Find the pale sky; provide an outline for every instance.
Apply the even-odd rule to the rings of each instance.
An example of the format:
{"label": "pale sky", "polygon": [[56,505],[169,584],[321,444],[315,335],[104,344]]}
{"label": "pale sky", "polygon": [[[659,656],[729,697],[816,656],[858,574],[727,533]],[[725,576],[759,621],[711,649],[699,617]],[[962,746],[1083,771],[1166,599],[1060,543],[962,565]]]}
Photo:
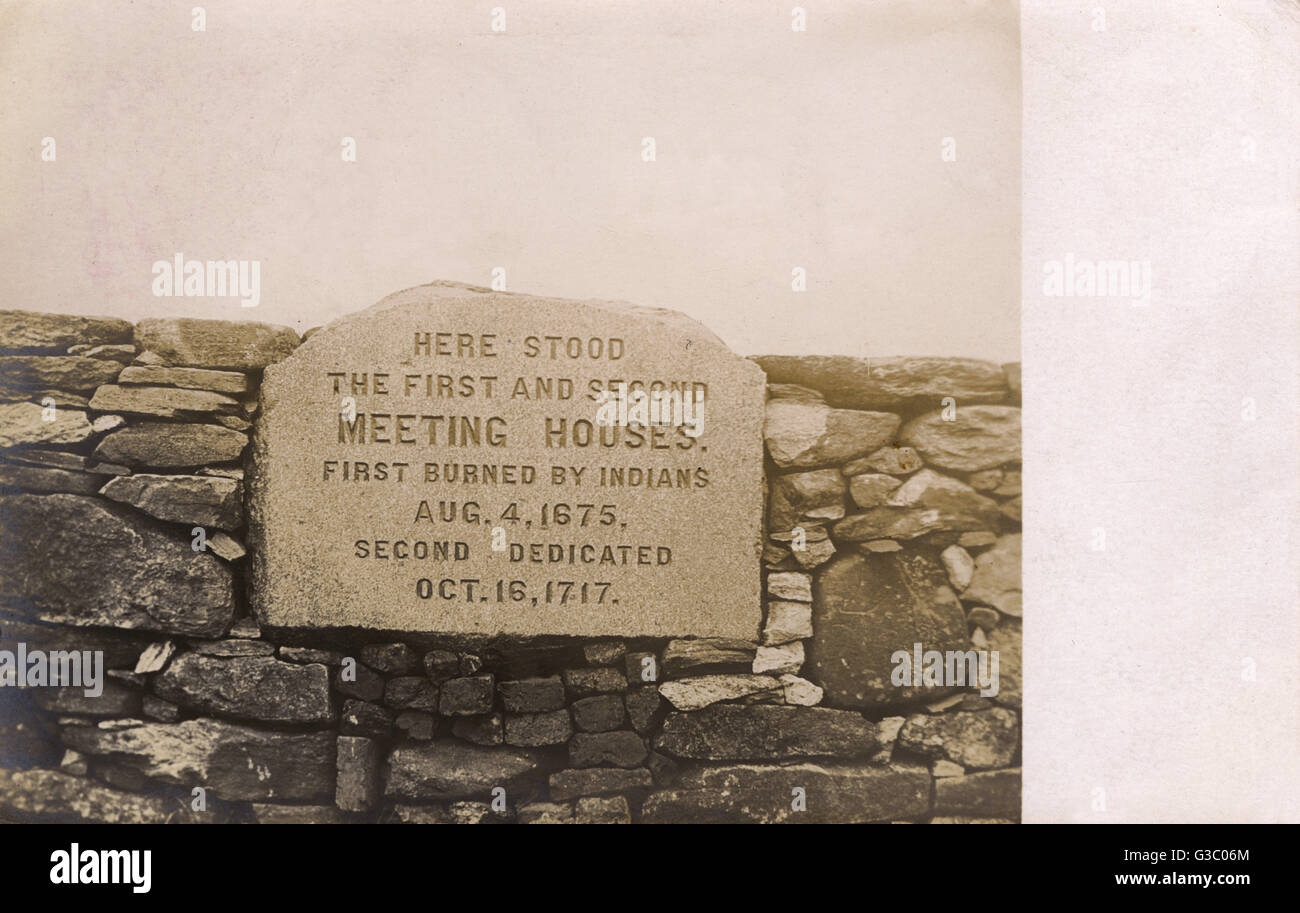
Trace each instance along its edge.
{"label": "pale sky", "polygon": [[[141,317],[163,315],[262,320],[305,329],[368,306],[391,292],[439,278],[489,285],[494,267],[504,267],[509,290],[575,298],[612,298],[677,309],[698,318],[740,353],[936,354],[1016,360],[1020,342],[1020,51],[1015,0],[949,0],[807,3],[807,32],[791,31],[791,2],[536,2],[208,2],[205,32],[192,31],[191,2],[6,2],[0,3],[0,307]],[[151,266],[180,252],[194,259],[260,260],[261,305],[244,309],[234,299],[153,297]],[[793,267],[807,269],[808,291],[790,291]],[[490,30],[493,5],[506,8],[506,33]],[[357,162],[342,161],[342,137],[356,139]],[[40,160],[45,136],[56,140],[56,162]],[[641,161],[644,137],[655,138],[656,161]],[[955,140],[956,162],[941,160],[944,137]]]}

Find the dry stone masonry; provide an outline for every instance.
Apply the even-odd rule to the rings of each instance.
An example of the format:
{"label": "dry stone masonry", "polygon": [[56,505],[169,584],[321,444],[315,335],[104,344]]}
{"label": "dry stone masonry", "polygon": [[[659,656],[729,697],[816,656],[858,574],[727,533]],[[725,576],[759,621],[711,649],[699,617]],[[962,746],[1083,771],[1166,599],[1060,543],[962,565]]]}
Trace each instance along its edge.
{"label": "dry stone masonry", "polygon": [[[98,654],[106,670],[99,693],[32,682],[0,686],[0,821],[344,823],[992,822],[1019,820],[1021,732],[1020,451],[1019,367],[958,358],[738,357],[684,316],[600,302],[564,302],[434,282],[306,335],[260,323],[184,319],[122,320],[0,310],[0,656]],[[595,423],[598,391],[639,380],[702,393],[699,432]],[[998,656],[997,690],[922,675],[926,651]]]}

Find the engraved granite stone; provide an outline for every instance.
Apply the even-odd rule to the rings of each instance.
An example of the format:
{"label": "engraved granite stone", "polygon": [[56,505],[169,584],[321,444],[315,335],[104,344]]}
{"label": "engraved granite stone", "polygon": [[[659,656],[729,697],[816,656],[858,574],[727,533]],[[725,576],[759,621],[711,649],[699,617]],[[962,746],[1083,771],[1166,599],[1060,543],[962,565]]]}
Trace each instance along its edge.
{"label": "engraved granite stone", "polygon": [[556,300],[437,283],[394,294],[373,307],[328,325],[265,373],[256,428],[249,503],[255,610],[262,625],[439,633],[604,636],[717,636],[757,640],[759,628],[764,377],[757,365],[732,353],[707,330],[679,313],[612,303]]}

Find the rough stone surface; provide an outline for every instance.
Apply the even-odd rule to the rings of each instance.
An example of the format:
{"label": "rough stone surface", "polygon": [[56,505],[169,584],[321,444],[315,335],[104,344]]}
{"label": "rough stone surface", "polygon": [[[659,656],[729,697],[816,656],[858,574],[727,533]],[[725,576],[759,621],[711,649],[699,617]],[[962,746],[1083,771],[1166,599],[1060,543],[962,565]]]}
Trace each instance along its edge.
{"label": "rough stone surface", "polygon": [[335,780],[335,736],[329,732],[311,733],[274,732],[202,718],[171,724],[124,720],[93,727],[65,727],[62,738],[69,747],[133,768],[154,779],[188,788],[201,784],[214,796],[235,801],[269,800],[306,801],[333,796]]}
{"label": "rough stone surface", "polygon": [[281,805],[270,803],[251,803],[254,819],[260,824],[340,824],[346,822],[344,817],[337,806],[313,805]]}
{"label": "rough stone surface", "polygon": [[275,723],[303,724],[329,722],[334,716],[329,697],[328,672],[325,666],[288,663],[269,657],[214,657],[188,652],[176,658],[153,682],[154,691],[163,698],[204,712]]}
{"label": "rough stone surface", "polygon": [[625,696],[624,701],[627,713],[633,727],[636,731],[644,735],[654,726],[664,703],[655,687],[639,687],[629,691]]}
{"label": "rough stone surface", "polygon": [[952,545],[944,549],[940,555],[940,559],[948,575],[949,580],[954,589],[960,592],[966,589],[971,581],[975,566],[974,561],[966,550],[958,545]]}
{"label": "rough stone surface", "polygon": [[674,712],[669,714],[655,743],[655,749],[677,757],[704,760],[782,760],[824,756],[861,757],[869,755],[875,747],[873,724],[852,711],[812,707],[718,705],[690,713]]}
{"label": "rough stone surface", "polygon": [[155,318],[140,321],[136,329],[136,342],[145,349],[160,356],[167,365],[240,370],[259,370],[288,356],[298,346],[299,336],[291,328],[262,323],[178,318]]}
{"label": "rough stone surface", "polygon": [[844,465],[841,470],[844,475],[849,477],[870,472],[898,475],[907,475],[922,468],[924,463],[914,448],[889,445]]}
{"label": "rough stone surface", "polygon": [[490,746],[504,744],[504,725],[502,713],[482,716],[456,718],[453,723],[452,731],[455,736],[478,745]]}
{"label": "rough stone surface", "polygon": [[486,713],[491,710],[493,701],[493,676],[489,674],[447,680],[442,684],[439,702],[439,712],[445,716],[468,716]]}
{"label": "rough stone surface", "polygon": [[134,474],[110,479],[103,487],[100,493],[111,500],[130,505],[160,520],[233,530],[242,525],[242,485],[235,480],[211,476]]}
{"label": "rough stone surface", "polygon": [[63,493],[85,495],[95,495],[104,481],[104,477],[83,472],[3,463],[0,467],[0,488],[45,493]]}
{"label": "rough stone surface", "polygon": [[880,473],[866,473],[853,476],[850,480],[850,495],[857,506],[863,508],[871,508],[879,506],[885,503],[887,497],[901,484],[899,479],[891,475]]}
{"label": "rough stone surface", "polygon": [[755,644],[747,641],[708,639],[678,639],[670,641],[664,649],[662,661],[664,677],[671,678],[732,670],[748,670],[754,658]]}
{"label": "rough stone surface", "polygon": [[112,383],[122,369],[116,362],[78,356],[0,356],[0,374],[6,385],[21,386],[38,389],[56,389],[66,391],[86,391],[93,390],[100,385]]}
{"label": "rough stone surface", "polygon": [[654,784],[650,771],[644,768],[631,769],[609,768],[579,768],[559,771],[549,776],[550,797],[558,801],[565,801],[583,797],[613,794],[635,789],[650,789]]}
{"label": "rough stone surface", "polygon": [[131,342],[134,328],[130,322],[119,318],[78,316],[17,310],[0,310],[0,352],[62,353],[74,345],[122,344]]}
{"label": "rough stone surface", "polygon": [[89,408],[94,411],[151,416],[172,419],[202,419],[208,414],[234,414],[240,410],[239,400],[215,392],[171,387],[157,387],[105,385],[99,387],[90,401]]}
{"label": "rough stone surface", "polygon": [[221,636],[233,621],[233,582],[229,570],[216,557],[192,551],[189,541],[167,533],[154,523],[94,499],[71,494],[0,496],[0,603],[14,611],[57,623],[162,631],[205,637]]}
{"label": "rough stone surface", "polygon": [[[57,408],[50,413],[41,405],[29,401],[0,405],[0,450],[33,445],[58,445],[77,444],[90,438],[94,432],[84,412],[73,409]],[[52,420],[45,419],[52,415]]]}
{"label": "rough stone surface", "polygon": [[638,767],[645,761],[647,754],[645,742],[637,733],[626,730],[592,733],[576,733],[569,742],[569,762],[572,767],[580,768],[607,765],[624,768]]}
{"label": "rough stone surface", "polygon": [[623,695],[615,694],[593,696],[576,701],[571,708],[574,723],[579,730],[590,732],[607,731],[617,729],[623,725],[627,718]]}
{"label": "rough stone surface", "polygon": [[607,667],[601,667],[590,669],[575,669],[565,670],[562,675],[566,690],[572,697],[584,697],[602,693],[622,692],[627,690],[628,684],[626,676],[619,670]]}
{"label": "rough stone surface", "polygon": [[1022,625],[1018,619],[1008,619],[987,633],[987,649],[998,651],[999,665],[999,690],[994,699],[997,703],[1012,707],[1020,707],[1023,699],[1022,682]]}
{"label": "rough stone surface", "polygon": [[81,777],[54,770],[13,770],[0,768],[0,816],[32,821],[59,823],[157,824],[191,821],[192,817],[187,803],[180,799],[151,798],[100,785]]}
{"label": "rough stone surface", "polygon": [[[353,628],[447,634],[569,635],[587,637],[756,636],[761,619],[759,566],[763,515],[761,429],[765,392],[761,369],[726,349],[713,334],[683,315],[608,303],[563,301],[438,284],[406,290],[322,328],[286,359],[265,369],[250,481],[251,592],[258,616],[274,627]],[[513,485],[484,489],[483,519],[459,517],[439,527],[440,535],[477,543],[456,567],[458,578],[498,579],[505,569],[525,585],[520,604],[495,592],[452,600],[419,596],[418,582],[428,571],[423,562],[359,561],[352,557],[356,538],[397,539],[409,535],[421,499],[463,502],[471,494],[463,482],[428,481],[413,465],[402,483],[351,485],[322,477],[324,461],[358,460],[362,454],[348,438],[365,433],[367,462],[411,461],[424,451],[444,454],[438,460],[534,467],[557,502],[583,503],[613,459],[610,446],[585,446],[589,433],[619,442],[629,476],[617,488],[617,515],[606,524],[597,506],[586,521],[544,523],[535,497],[520,504],[532,526],[511,527],[511,544],[530,555],[551,545],[646,546],[649,565],[615,560],[596,567],[579,563],[564,575],[585,584],[610,583],[603,603],[594,585],[567,595],[546,588],[559,571],[547,560],[511,560],[480,543],[486,517],[500,517],[515,498],[536,488]],[[706,418],[696,439],[687,427],[651,427],[639,452],[626,425],[596,426],[597,408],[588,396],[512,396],[515,377],[532,390],[541,363],[550,364],[548,379],[567,380],[585,394],[594,380],[672,378],[707,385]],[[409,372],[441,372],[441,350],[469,339],[476,348],[461,359],[466,372],[499,378],[489,401],[484,383],[451,414],[439,394],[418,381],[408,393],[403,380]],[[389,393],[358,396],[358,419],[343,421],[330,372],[388,374]],[[478,433],[501,444],[475,457],[459,443],[474,436],[458,422],[432,421],[444,416],[484,418]],[[430,337],[428,350],[412,348],[417,335],[454,325],[466,339]],[[562,485],[553,485],[549,470],[560,452],[570,473]],[[616,336],[618,359],[590,357],[591,339],[607,349]],[[552,361],[546,335],[565,340]],[[547,351],[528,358],[530,336]],[[648,465],[656,471],[653,486],[642,478]],[[152,346],[146,321],[140,341]],[[566,354],[586,345],[582,359]],[[586,471],[576,485],[572,468]],[[398,420],[407,413],[431,419]]]}
{"label": "rough stone surface", "polygon": [[947,585],[946,575],[935,560],[917,551],[872,555],[847,555],[837,559],[819,576],[813,636],[805,669],[808,677],[824,686],[827,703],[833,706],[871,708],[933,695],[933,688],[892,685],[891,676],[896,666],[891,657],[898,650],[912,651],[914,643],[922,643],[925,650],[969,649],[965,618],[957,597]]}
{"label": "rough stone surface", "polygon": [[[646,823],[861,823],[922,817],[929,808],[930,776],[923,768],[914,768],[804,763],[787,766],[744,764],[700,769],[685,776],[677,788],[650,793],[642,807],[641,818]],[[793,810],[792,793],[797,786],[805,791],[805,811]]]}
{"label": "rough stone surface", "polygon": [[397,676],[387,681],[384,690],[384,702],[387,706],[397,709],[421,710],[435,712],[439,711],[440,701],[440,690],[438,685],[421,676]]}
{"label": "rough stone surface", "polygon": [[440,800],[487,796],[493,787],[500,786],[511,792],[539,766],[537,755],[527,750],[511,748],[489,748],[448,741],[436,740],[428,743],[400,745],[389,756],[385,795],[389,798],[413,800]]}
{"label": "rough stone surface", "polygon": [[839,464],[873,451],[892,440],[901,418],[894,413],[866,412],[831,408],[826,405],[784,399],[769,402],[764,423],[764,436],[769,454],[779,468],[815,468]]}
{"label": "rough stone surface", "polygon": [[760,694],[777,694],[781,689],[779,681],[770,675],[746,674],[717,674],[684,678],[663,683],[659,687],[660,694],[679,710],[697,710],[721,702],[734,700]]}
{"label": "rough stone surface", "polygon": [[917,450],[927,464],[950,470],[970,472],[991,468],[1021,459],[1021,409],[1007,406],[976,405],[957,407],[955,421],[944,421],[942,411],[928,413],[912,420],[899,432],[899,439]]}
{"label": "rough stone surface", "polygon": [[140,706],[140,693],[111,679],[101,682],[102,692],[95,696],[86,695],[84,686],[42,687],[32,689],[32,698],[35,704],[48,712],[60,714],[72,714],[101,717],[110,716],[133,716],[138,714]]}
{"label": "rough stone surface", "polygon": [[898,745],[910,751],[931,758],[945,759],[970,770],[978,770],[1005,767],[1011,763],[1017,748],[1019,727],[1016,712],[996,707],[987,711],[912,715],[900,733]]}
{"label": "rough stone surface", "polygon": [[884,506],[869,509],[866,513],[852,515],[835,524],[832,532],[835,537],[853,542],[861,542],[876,539],[910,539],[936,531],[965,531],[979,529],[996,529],[998,513],[996,502],[976,492],[966,484],[928,469],[923,469],[885,497]]}
{"label": "rough stone surface", "polygon": [[755,656],[752,670],[755,675],[794,673],[799,671],[805,660],[804,643],[797,641],[777,646],[760,646]]}
{"label": "rough stone surface", "polygon": [[565,743],[573,733],[573,729],[568,710],[560,710],[531,714],[504,714],[504,740],[506,744],[524,747],[538,747]]}
{"label": "rough stone surface", "polygon": [[368,738],[351,736],[341,736],[337,739],[336,762],[337,770],[335,799],[337,807],[346,811],[359,812],[367,811],[377,803],[381,795],[380,784],[381,753],[378,743]]}
{"label": "rough stone surface", "polygon": [[1019,768],[1006,770],[990,771],[958,777],[945,778],[935,781],[935,798],[934,811],[940,814],[963,815],[982,817],[1018,819],[1020,815],[1021,797],[1021,772]]}
{"label": "rough stone surface", "polygon": [[782,674],[779,679],[782,685],[784,702],[789,705],[800,706],[814,706],[822,702],[824,694],[823,689],[812,682],[793,674]]}
{"label": "rough stone surface", "polygon": [[812,575],[798,572],[777,572],[768,574],[767,591],[770,596],[778,600],[812,603]]}
{"label": "rough stone surface", "polygon": [[156,422],[144,422],[112,432],[101,441],[95,449],[96,458],[133,467],[184,468],[238,460],[248,442],[247,435],[234,430],[211,424]]}
{"label": "rough stone surface", "polygon": [[778,645],[809,638],[813,636],[812,619],[812,606],[808,603],[777,601],[768,602],[763,638],[764,645]]}
{"label": "rough stone surface", "polygon": [[565,690],[563,682],[559,676],[551,676],[498,682],[497,688],[504,709],[510,712],[521,713],[534,713],[562,709],[565,705]]}
{"label": "rough stone surface", "polygon": [[999,402],[1008,392],[1007,380],[1001,367],[995,363],[964,358],[902,357],[862,359],[850,356],[782,356],[768,355],[756,359],[766,372],[770,383],[797,384],[821,391],[829,404],[857,409],[893,408],[930,400],[937,404],[944,397],[955,397],[959,403]]}
{"label": "rough stone surface", "polygon": [[396,719],[393,711],[374,703],[360,700],[350,699],[344,701],[340,718],[340,731],[344,733],[385,739],[390,733]]}
{"label": "rough stone surface", "polygon": [[844,516],[845,481],[839,470],[832,468],[779,475],[770,482],[771,490],[767,525],[769,530],[785,530],[802,523],[839,519]]}
{"label": "rough stone surface", "polygon": [[992,548],[980,554],[974,561],[974,570],[971,582],[963,594],[964,599],[993,606],[1004,614],[1019,617],[1023,614],[1021,552],[1022,536],[1017,534],[1000,537]]}

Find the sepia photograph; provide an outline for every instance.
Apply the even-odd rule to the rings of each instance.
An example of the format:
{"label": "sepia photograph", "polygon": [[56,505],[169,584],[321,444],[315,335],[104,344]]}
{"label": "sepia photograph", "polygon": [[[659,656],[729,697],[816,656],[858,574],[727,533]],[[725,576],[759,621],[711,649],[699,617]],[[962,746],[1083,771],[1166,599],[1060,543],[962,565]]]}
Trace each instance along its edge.
{"label": "sepia photograph", "polygon": [[[1297,676],[1277,658],[1296,652],[1295,514],[1278,511],[1271,622],[1257,626],[1220,605],[1222,697],[1271,734],[1239,782],[1262,801],[1132,798],[1116,775],[1161,701],[1110,670],[1092,622],[1121,640],[1162,616],[1133,574],[1179,589],[1170,555],[1139,543],[1140,514],[1170,504],[1131,427],[1149,407],[1126,372],[1149,366],[1154,333],[1210,334],[1209,313],[1187,318],[1168,244],[1194,260],[1195,220],[1165,230],[1167,213],[1228,185],[1256,218],[1257,250],[1219,272],[1275,279],[1269,373],[1295,363],[1296,159],[1296,3],[1077,5],[1010,0],[832,0],[808,4],[567,0],[337,3],[5,0],[0,6],[0,161],[0,821],[17,844],[34,824],[830,824],[1209,823],[1296,820]],[[1233,165],[1192,167],[1179,202],[1155,188],[1162,154],[1190,155],[1149,118],[1164,103],[1171,121],[1194,108],[1174,73],[1161,94],[1152,44],[1196,63],[1231,57],[1245,93],[1266,70],[1281,93],[1258,113],[1207,89],[1197,105],[1237,112],[1186,142]],[[158,830],[39,830],[32,882],[163,892]],[[1168,856],[1215,840],[1160,843],[1100,835],[1086,878],[1113,888],[1126,870],[1249,884],[1249,857]],[[1256,388],[1226,391],[1227,409],[1274,415],[1275,462],[1295,441],[1295,374],[1271,400],[1259,367]],[[1138,127],[1107,130],[1080,113],[1109,105],[1132,72],[1153,96]],[[1083,435],[1110,442],[1118,507],[1091,493]],[[1194,794],[1217,775],[1142,761],[1170,792]],[[1106,711],[1103,737],[1074,709],[1114,698],[1133,710]],[[1223,344],[1248,347],[1245,324],[1223,324]],[[1295,507],[1294,450],[1278,498]],[[1168,627],[1174,656],[1202,638]],[[1200,424],[1207,441],[1243,435]],[[1209,619],[1193,595],[1183,614]]]}

